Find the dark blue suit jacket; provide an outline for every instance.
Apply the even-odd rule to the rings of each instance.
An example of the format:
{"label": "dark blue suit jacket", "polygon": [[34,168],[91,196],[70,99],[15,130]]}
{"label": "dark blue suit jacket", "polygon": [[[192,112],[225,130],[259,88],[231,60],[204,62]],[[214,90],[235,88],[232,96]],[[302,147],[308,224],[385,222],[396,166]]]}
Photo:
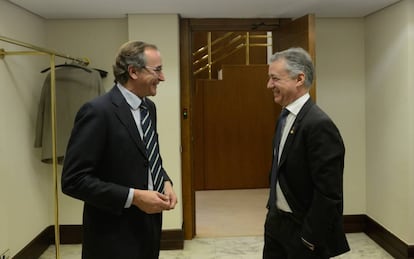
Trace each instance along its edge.
{"label": "dark blue suit jacket", "polygon": [[[158,247],[154,247],[159,239],[161,231],[161,214],[149,215],[140,210],[136,207],[124,208],[130,188],[148,190],[148,167],[149,163],[144,144],[141,139],[129,106],[118,88],[114,86],[109,92],[83,105],[77,114],[65,157],[61,183],[63,193],[84,201],[83,226],[83,258],[152,258]],[[150,114],[156,130],[156,109],[154,103],[147,98]],[[167,173],[162,169],[164,179],[169,180]]]}

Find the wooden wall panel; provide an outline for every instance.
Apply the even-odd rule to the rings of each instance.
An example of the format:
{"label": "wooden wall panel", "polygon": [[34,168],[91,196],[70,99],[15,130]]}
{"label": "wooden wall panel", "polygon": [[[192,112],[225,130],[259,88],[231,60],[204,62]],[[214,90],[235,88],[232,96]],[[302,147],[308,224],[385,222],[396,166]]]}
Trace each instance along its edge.
{"label": "wooden wall panel", "polygon": [[203,178],[199,181],[204,183],[203,190],[222,189],[268,188],[268,175],[271,163],[272,151],[272,141],[276,119],[280,108],[274,103],[271,91],[266,88],[267,80],[267,65],[223,65],[223,80],[198,80],[196,89],[197,94],[195,99],[202,108],[196,110],[201,127],[197,127],[195,134],[195,153],[201,154],[195,163],[199,162],[201,166],[196,166],[196,178]]}

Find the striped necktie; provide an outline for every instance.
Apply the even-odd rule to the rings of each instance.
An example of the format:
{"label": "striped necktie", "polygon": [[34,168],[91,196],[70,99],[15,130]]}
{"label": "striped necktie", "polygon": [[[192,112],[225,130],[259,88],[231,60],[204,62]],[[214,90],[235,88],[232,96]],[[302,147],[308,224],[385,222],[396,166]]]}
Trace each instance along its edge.
{"label": "striped necktie", "polygon": [[153,182],[153,189],[161,193],[164,191],[164,180],[162,172],[162,164],[160,155],[157,135],[155,133],[154,126],[152,123],[151,119],[146,102],[143,100],[140,106],[141,119],[141,123],[143,132],[143,138],[146,148],[149,161],[150,169],[151,174]]}

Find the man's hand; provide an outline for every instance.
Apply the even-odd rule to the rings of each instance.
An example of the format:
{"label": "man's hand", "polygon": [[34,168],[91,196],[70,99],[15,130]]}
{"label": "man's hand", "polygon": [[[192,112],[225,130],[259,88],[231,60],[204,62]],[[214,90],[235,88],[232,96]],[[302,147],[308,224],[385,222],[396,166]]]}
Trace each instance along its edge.
{"label": "man's hand", "polygon": [[170,200],[171,195],[165,195],[160,193],[156,191],[144,190],[135,189],[133,197],[132,204],[136,206],[140,209],[148,214],[153,214],[162,212],[163,210],[167,210],[171,209],[171,198]]}
{"label": "man's hand", "polygon": [[168,210],[173,209],[174,209],[178,201],[177,202],[177,197],[173,189],[172,185],[170,181],[165,181],[164,184],[164,192],[165,194],[168,198],[169,202],[169,206]]}

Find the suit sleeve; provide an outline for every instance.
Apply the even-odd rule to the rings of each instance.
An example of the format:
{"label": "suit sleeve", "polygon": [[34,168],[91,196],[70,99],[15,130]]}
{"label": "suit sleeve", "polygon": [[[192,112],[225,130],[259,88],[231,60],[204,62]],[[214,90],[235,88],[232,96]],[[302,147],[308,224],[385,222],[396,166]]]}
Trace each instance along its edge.
{"label": "suit sleeve", "polygon": [[127,199],[129,188],[114,183],[101,180],[99,167],[105,147],[106,138],[108,133],[106,125],[105,114],[90,103],[86,103],[78,112],[75,119],[75,124],[68,144],[67,151],[64,163],[61,182],[62,186],[62,191],[69,196],[82,200],[100,209],[117,214],[121,213]]}
{"label": "suit sleeve", "polygon": [[338,220],[342,220],[343,202],[343,174],[345,149],[342,139],[338,130],[332,121],[327,117],[323,117],[323,119],[313,123],[307,136],[306,143],[310,167],[311,177],[313,184],[313,198],[309,209],[305,217],[302,232],[302,237],[306,240],[315,245],[324,245],[329,237],[334,228],[334,225],[338,223]]}

